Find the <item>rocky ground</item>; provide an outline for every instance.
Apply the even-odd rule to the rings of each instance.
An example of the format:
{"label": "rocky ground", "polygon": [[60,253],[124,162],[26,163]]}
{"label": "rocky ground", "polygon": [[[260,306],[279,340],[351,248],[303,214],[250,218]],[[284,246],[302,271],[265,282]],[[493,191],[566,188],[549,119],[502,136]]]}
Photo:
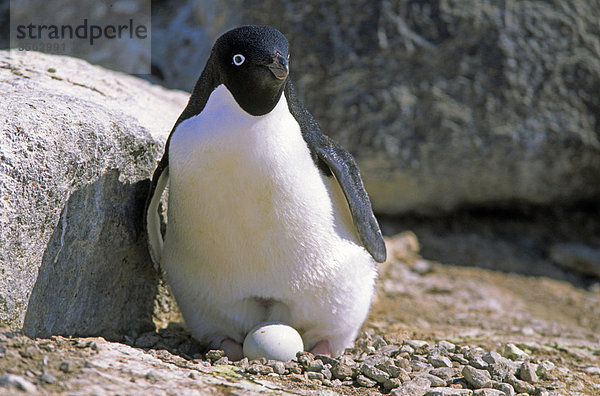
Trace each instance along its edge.
{"label": "rocky ground", "polygon": [[[322,393],[359,394],[390,393],[394,395],[600,395],[600,285],[591,281],[576,284],[541,276],[527,276],[481,268],[449,265],[425,259],[421,256],[419,239],[408,230],[388,239],[389,260],[381,266],[377,297],[370,316],[354,348],[338,359],[301,354],[295,362],[243,361],[232,365],[217,350],[205,354],[182,327],[173,323],[157,332],[129,335],[119,342],[110,342],[102,338],[68,338],[32,339],[0,329],[0,394],[23,392],[47,394],[174,394],[199,394],[281,393],[310,394]],[[436,239],[422,230],[424,245],[440,241],[444,234],[438,231]],[[468,245],[469,239],[453,240],[455,246]]]}

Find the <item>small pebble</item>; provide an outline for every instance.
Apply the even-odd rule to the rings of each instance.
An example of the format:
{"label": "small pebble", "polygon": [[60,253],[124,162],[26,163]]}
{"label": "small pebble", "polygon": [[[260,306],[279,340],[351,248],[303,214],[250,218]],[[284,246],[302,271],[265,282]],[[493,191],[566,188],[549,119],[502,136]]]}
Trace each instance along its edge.
{"label": "small pebble", "polygon": [[73,371],[73,363],[70,361],[64,361],[60,363],[59,370],[63,371],[65,373],[69,373]]}
{"label": "small pebble", "polygon": [[451,359],[445,356],[434,355],[429,357],[429,362],[434,368],[445,367],[452,368],[452,364]]}
{"label": "small pebble", "polygon": [[357,384],[360,386],[370,388],[376,386],[378,382],[365,376],[366,375],[359,374],[356,379]]}
{"label": "small pebble", "polygon": [[224,356],[218,359],[213,362],[213,365],[226,365],[230,364],[230,362],[227,356]]}
{"label": "small pebble", "polygon": [[409,365],[410,368],[412,372],[428,371],[433,368],[430,364],[422,362],[418,360],[412,360]]}
{"label": "small pebble", "polygon": [[469,359],[468,361],[462,354],[451,354],[450,357],[451,360],[463,365],[465,365],[469,363]]}
{"label": "small pebble", "polygon": [[529,355],[519,348],[513,344],[508,343],[505,347],[503,354],[506,358],[513,360],[522,360],[529,359]]}
{"label": "small pebble", "polygon": [[442,379],[447,382],[448,382],[453,378],[457,376],[460,371],[459,369],[444,367],[440,367],[429,371],[429,374],[436,376]]}
{"label": "small pebble", "polygon": [[469,396],[473,395],[473,391],[467,389],[463,389],[447,387],[437,388],[431,390],[424,395],[427,396]]}
{"label": "small pebble", "polygon": [[267,375],[274,372],[273,368],[262,364],[256,363],[252,364],[252,362],[249,367],[248,367],[246,371],[251,374],[256,374]]}
{"label": "small pebble", "polygon": [[310,362],[306,368],[307,371],[314,372],[320,372],[324,367],[323,363],[321,360],[317,359]]}
{"label": "small pebble", "polygon": [[54,376],[48,373],[44,372],[40,377],[40,380],[48,384],[52,384],[56,382],[57,380],[58,379]]}
{"label": "small pebble", "polygon": [[295,382],[303,383],[306,381],[305,377],[299,374],[294,374],[296,373],[289,375],[290,380],[294,381]]}
{"label": "small pebble", "polygon": [[543,361],[538,364],[538,365],[536,369],[536,374],[537,374],[539,378],[546,380],[551,380],[554,378],[553,374],[552,374],[556,367],[555,364],[549,361]]}
{"label": "small pebble", "polygon": [[399,387],[402,383],[402,381],[398,378],[388,378],[383,384],[384,389],[388,391],[395,388]]}
{"label": "small pebble", "polygon": [[285,368],[289,373],[294,374],[300,374],[302,373],[302,369],[298,363],[293,361],[288,361],[284,363],[285,367]]}
{"label": "small pebble", "polygon": [[319,372],[314,372],[310,371],[306,373],[307,378],[311,380],[316,380],[321,381],[324,379],[324,375],[323,374]]}
{"label": "small pebble", "polygon": [[469,361],[469,365],[470,365],[478,369],[485,369],[488,367],[488,363],[481,357],[479,356],[475,356]]}
{"label": "small pebble", "polygon": [[415,377],[416,378],[423,378],[427,379],[430,383],[431,388],[432,387],[444,387],[448,384],[447,383],[446,381],[434,375],[427,373],[422,373]]}
{"label": "small pebble", "polygon": [[473,367],[469,366],[464,366],[462,373],[466,381],[476,389],[491,387],[491,376],[489,372],[485,370],[477,369]]}
{"label": "small pebble", "polygon": [[522,380],[532,384],[537,382],[538,380],[538,376],[537,376],[535,368],[533,364],[527,362],[523,362],[520,367],[519,370],[519,378]]}
{"label": "small pebble", "polygon": [[532,385],[524,381],[518,379],[512,374],[510,374],[507,378],[506,380],[514,389],[517,393],[527,393],[531,394],[535,391],[535,387]]}
{"label": "small pebble", "polygon": [[406,339],[405,344],[411,347],[415,352],[420,354],[425,352],[429,345],[426,341],[418,340],[407,340]]}
{"label": "small pebble", "polygon": [[382,384],[386,380],[390,378],[389,374],[382,370],[376,367],[366,364],[362,363],[364,364],[361,367],[361,373],[368,377],[369,378],[374,380],[377,382]]}
{"label": "small pebble", "polygon": [[390,359],[376,365],[377,368],[387,373],[390,377],[397,378],[403,370],[395,365],[394,361]]}
{"label": "small pebble", "polygon": [[480,389],[476,390],[473,392],[473,396],[505,396],[505,393],[499,390],[488,388],[484,388],[486,389]]}
{"label": "small pebble", "polygon": [[425,395],[431,388],[431,383],[425,378],[419,378],[406,382],[391,391],[391,395],[396,396],[404,396]]}
{"label": "small pebble", "polygon": [[28,380],[18,375],[6,373],[0,377],[0,386],[9,387],[13,387],[19,390],[26,392],[37,392],[37,387],[32,383]]}
{"label": "small pebble", "polygon": [[224,357],[225,355],[224,351],[222,350],[209,350],[206,354],[206,359],[212,362],[216,361]]}
{"label": "small pebble", "polygon": [[456,347],[456,345],[447,341],[442,340],[437,344],[440,349],[441,350],[447,354],[449,353],[453,353],[455,351]]}
{"label": "small pebble", "polygon": [[308,367],[310,363],[314,360],[314,356],[311,353],[307,352],[299,352],[296,354],[296,358],[299,364],[304,367]]}
{"label": "small pebble", "polygon": [[267,363],[269,367],[273,368],[274,373],[281,375],[282,375],[285,373],[286,369],[286,367],[284,363],[280,361],[271,361]]}

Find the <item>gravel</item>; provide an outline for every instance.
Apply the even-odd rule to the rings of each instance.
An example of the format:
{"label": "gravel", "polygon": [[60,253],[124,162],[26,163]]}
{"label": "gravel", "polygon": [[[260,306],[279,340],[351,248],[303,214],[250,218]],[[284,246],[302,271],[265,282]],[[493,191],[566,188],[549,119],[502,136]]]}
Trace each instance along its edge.
{"label": "gravel", "polygon": [[[504,356],[495,351],[471,345],[457,345],[448,341],[430,342],[409,339],[396,344],[388,342],[373,333],[361,333],[354,348],[347,349],[344,355],[335,358],[303,352],[298,353],[295,359],[286,362],[263,359],[249,361],[246,357],[238,362],[230,362],[221,350],[213,350],[201,354],[200,347],[186,331],[162,330],[157,333],[132,336],[127,342],[139,350],[150,353],[165,361],[177,361],[180,366],[192,365],[219,370],[231,370],[248,378],[263,377],[269,381],[280,381],[284,388],[296,386],[314,389],[319,386],[339,393],[360,394],[377,392],[394,395],[451,396],[457,395],[486,396],[542,395],[547,396],[567,395],[569,390],[576,390],[578,378],[571,376],[568,369],[548,360],[536,361],[522,349],[529,350],[527,346],[507,344],[497,346]],[[34,393],[53,385],[58,387],[64,375],[80,375],[83,364],[78,360],[44,358],[40,371],[31,370],[23,375],[10,372],[0,373],[0,395],[3,388]],[[52,349],[48,340],[33,341],[19,336],[4,342],[3,355],[30,360],[68,343],[88,354],[95,354],[107,348],[105,341],[68,340],[56,339]],[[144,378],[152,384],[160,383],[163,374],[154,369],[147,371]],[[139,347],[147,344],[162,345],[164,349]],[[587,365],[587,370],[595,373],[599,368],[595,365]],[[7,350],[9,345],[20,346],[18,350]],[[567,376],[574,381],[558,380]]]}
{"label": "gravel", "polygon": [[[347,349],[344,355],[335,358],[303,352],[298,353],[295,359],[286,362],[265,359],[251,360],[245,358],[238,362],[230,362],[221,350],[213,350],[202,353],[199,346],[186,331],[169,330],[129,337],[127,341],[131,346],[155,355],[163,361],[176,360],[182,368],[188,364],[220,370],[232,370],[248,378],[264,377],[270,381],[281,381],[285,389],[290,386],[317,387],[343,393],[371,393],[375,391],[393,395],[452,396],[456,395],[487,396],[541,395],[548,396],[566,395],[577,388],[579,379],[571,375],[568,369],[548,360],[537,361],[524,350],[531,350],[527,345],[501,344],[496,345],[502,353],[471,345],[457,345],[448,341],[431,342],[420,340],[405,340],[394,345],[372,332],[359,335],[355,348]],[[10,372],[0,373],[0,395],[3,387],[33,393],[52,384],[59,384],[63,375],[79,375],[84,364],[77,360],[50,360],[44,358],[41,370],[25,372],[25,376]],[[63,341],[58,337],[53,347],[48,340],[33,341],[20,336],[4,340],[3,354],[29,360],[69,343],[88,354],[95,354],[107,347],[101,342],[81,340]],[[149,370],[144,379],[157,384],[162,378],[158,371]],[[593,374],[600,371],[596,364],[584,367]],[[9,345],[20,346],[18,352],[7,349]],[[154,344],[148,349],[139,346]],[[570,378],[574,381],[561,380],[557,378]],[[46,371],[52,366],[56,371]]]}
{"label": "gravel", "polygon": [[455,344],[446,340],[431,342],[420,340],[406,340],[398,344],[389,343],[382,337],[371,333],[361,333],[354,348],[347,349],[344,355],[335,358],[303,352],[297,354],[296,359],[284,362],[262,359],[250,361],[246,358],[238,362],[230,362],[224,355],[223,351],[212,350],[200,355],[193,341],[188,339],[182,340],[183,334],[166,334],[169,341],[165,343],[163,334],[141,334],[131,345],[166,344],[177,353],[177,339],[194,361],[202,362],[208,366],[229,365],[246,374],[274,378],[293,383],[320,385],[336,390],[340,387],[348,387],[369,389],[392,395],[450,396],[459,395],[484,396],[516,395],[561,395],[566,385],[555,380],[556,364],[547,360],[536,362],[519,346],[512,344],[500,345],[501,353],[476,346]]}

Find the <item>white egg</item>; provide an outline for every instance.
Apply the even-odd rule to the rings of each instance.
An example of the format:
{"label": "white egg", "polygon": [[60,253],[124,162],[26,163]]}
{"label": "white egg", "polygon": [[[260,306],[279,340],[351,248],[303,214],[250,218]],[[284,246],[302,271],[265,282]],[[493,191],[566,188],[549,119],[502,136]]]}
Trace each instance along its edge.
{"label": "white egg", "polygon": [[296,353],[304,349],[303,341],[299,333],[292,327],[280,322],[268,322],[257,326],[250,331],[245,338],[243,345],[243,354],[250,360],[257,359],[263,357],[269,359],[285,361],[290,360],[296,357]]}

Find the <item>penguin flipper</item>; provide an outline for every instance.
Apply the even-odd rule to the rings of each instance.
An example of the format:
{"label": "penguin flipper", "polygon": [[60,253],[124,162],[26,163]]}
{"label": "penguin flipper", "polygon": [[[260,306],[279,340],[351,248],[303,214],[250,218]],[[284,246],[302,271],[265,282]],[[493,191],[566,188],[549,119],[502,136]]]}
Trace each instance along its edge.
{"label": "penguin flipper", "polygon": [[328,167],[334,175],[340,185],[348,203],[352,216],[353,222],[359,237],[364,246],[377,262],[384,262],[386,259],[386,246],[378,223],[373,213],[371,203],[363,184],[358,168],[351,154],[334,141],[323,135],[324,144],[313,148],[318,156]]}
{"label": "penguin flipper", "polygon": [[161,219],[158,210],[162,194],[169,180],[169,170],[164,156],[154,173],[150,190],[146,202],[144,217],[144,221],[150,255],[153,263],[156,270],[159,271],[162,257],[162,253],[164,240],[161,231]]}
{"label": "penguin flipper", "polygon": [[384,262],[386,258],[386,246],[378,223],[373,213],[371,203],[362,181],[359,170],[351,154],[340,145],[322,133],[321,129],[315,119],[301,103],[296,95],[289,78],[284,90],[290,112],[299,123],[303,137],[307,144],[318,168],[327,175],[333,174],[341,187],[350,209],[354,225],[357,231],[360,241],[377,262]]}

